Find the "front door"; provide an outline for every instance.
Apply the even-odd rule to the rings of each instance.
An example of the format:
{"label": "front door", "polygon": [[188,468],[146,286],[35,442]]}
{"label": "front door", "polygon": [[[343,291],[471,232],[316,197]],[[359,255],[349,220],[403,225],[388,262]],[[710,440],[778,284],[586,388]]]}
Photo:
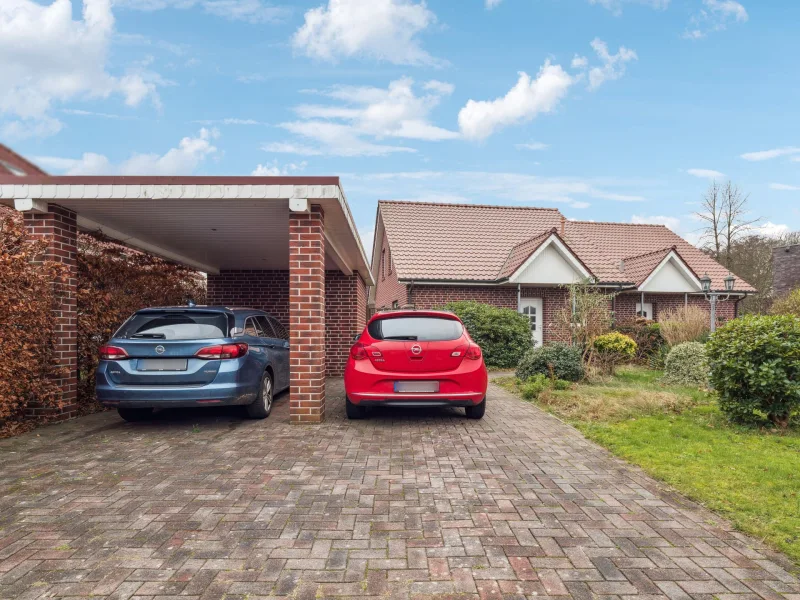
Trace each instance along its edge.
{"label": "front door", "polygon": [[520,301],[519,312],[529,319],[532,339],[535,346],[539,346],[543,344],[543,326],[542,311],[543,303],[541,298],[522,298]]}

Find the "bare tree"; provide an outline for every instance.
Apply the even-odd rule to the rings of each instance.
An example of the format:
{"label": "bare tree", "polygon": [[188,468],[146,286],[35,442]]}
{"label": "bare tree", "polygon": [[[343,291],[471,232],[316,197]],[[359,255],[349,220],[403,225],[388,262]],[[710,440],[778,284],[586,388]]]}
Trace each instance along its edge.
{"label": "bare tree", "polygon": [[729,269],[733,268],[731,257],[731,252],[734,245],[745,236],[752,234],[754,224],[758,222],[760,218],[748,218],[749,212],[748,208],[749,194],[745,195],[738,186],[729,181],[723,187],[714,180],[704,195],[700,211],[694,214],[705,223],[700,239],[704,244],[706,249],[718,260],[723,262]]}
{"label": "bare tree", "polygon": [[720,196],[720,186],[714,180],[704,195],[701,204],[701,210],[694,215],[706,223],[699,238],[705,247],[712,252],[715,258],[719,257],[721,250],[722,237],[721,232],[721,227],[723,216],[723,211]]}

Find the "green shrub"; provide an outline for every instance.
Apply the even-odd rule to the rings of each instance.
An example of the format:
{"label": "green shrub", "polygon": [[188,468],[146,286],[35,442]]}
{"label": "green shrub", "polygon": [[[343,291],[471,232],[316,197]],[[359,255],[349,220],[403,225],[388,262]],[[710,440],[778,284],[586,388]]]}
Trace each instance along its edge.
{"label": "green shrub", "polygon": [[551,386],[550,380],[544,374],[538,374],[524,381],[519,384],[520,392],[524,400],[535,400],[540,394]]}
{"label": "green shrub", "polygon": [[496,307],[472,301],[463,301],[446,304],[445,309],[455,313],[463,322],[471,338],[481,347],[486,365],[495,368],[515,368],[525,353],[533,346],[529,320],[514,310]]}
{"label": "green shrub", "polygon": [[615,330],[628,336],[636,342],[637,348],[635,356],[635,360],[640,363],[648,363],[652,356],[658,354],[665,345],[666,341],[662,334],[660,324],[646,319],[638,318],[638,319],[620,322],[614,325]]}
{"label": "green shrub", "polygon": [[618,332],[611,332],[599,336],[594,339],[592,343],[593,347],[599,358],[601,368],[607,373],[613,373],[616,365],[631,361],[635,357],[637,346],[635,341],[630,337]]}
{"label": "green shrub", "polygon": [[573,384],[572,382],[560,379],[556,379],[551,382],[553,390],[562,391],[567,390],[572,388]]}
{"label": "green shrub", "polygon": [[748,315],[729,322],[717,330],[707,344],[711,382],[718,394],[720,408],[735,421],[752,422],[765,416],[778,426],[786,427],[793,412],[800,410],[800,319],[793,316],[766,316]]}
{"label": "green shrub", "polygon": [[674,385],[697,386],[708,386],[708,364],[705,346],[697,342],[686,342],[675,346],[667,354],[665,361],[665,373],[663,379],[664,383]]}
{"label": "green shrub", "polygon": [[540,374],[544,376],[570,381],[578,381],[582,379],[584,374],[581,349],[576,346],[571,346],[560,343],[553,343],[530,350],[519,363],[516,374],[520,380],[525,381],[534,376]]}

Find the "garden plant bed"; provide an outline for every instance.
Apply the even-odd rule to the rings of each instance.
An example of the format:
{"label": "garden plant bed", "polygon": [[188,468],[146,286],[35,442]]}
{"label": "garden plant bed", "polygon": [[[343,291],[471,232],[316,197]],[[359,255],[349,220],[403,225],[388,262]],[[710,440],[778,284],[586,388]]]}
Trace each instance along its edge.
{"label": "garden plant bed", "polygon": [[[796,425],[785,432],[732,425],[719,411],[712,396],[700,390],[663,385],[660,381],[661,372],[639,367],[621,367],[615,376],[601,383],[580,383],[565,391],[544,391],[536,401],[539,406],[577,427],[584,435],[695,500],[724,516],[743,531],[761,539],[782,551],[800,565],[800,431]],[[513,392],[519,392],[516,377],[495,378],[493,382]]]}

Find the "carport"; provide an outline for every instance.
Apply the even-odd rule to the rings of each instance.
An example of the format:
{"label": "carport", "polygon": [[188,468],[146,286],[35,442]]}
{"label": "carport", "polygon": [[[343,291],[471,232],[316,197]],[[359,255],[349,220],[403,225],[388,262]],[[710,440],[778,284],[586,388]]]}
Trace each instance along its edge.
{"label": "carport", "polygon": [[353,335],[362,329],[366,318],[367,286],[373,285],[372,275],[338,177],[148,177],[20,176],[0,174],[0,201],[23,212],[28,232],[48,242],[46,258],[66,264],[72,273],[54,318],[59,321],[58,360],[69,372],[59,380],[63,393],[65,418],[75,411],[77,374],[76,313],[76,259],[78,231],[98,231],[120,243],[194,268],[208,274],[208,303],[265,309],[284,323],[290,331],[291,386],[290,409],[292,422],[320,422],[325,416],[325,377],[342,374]]}

